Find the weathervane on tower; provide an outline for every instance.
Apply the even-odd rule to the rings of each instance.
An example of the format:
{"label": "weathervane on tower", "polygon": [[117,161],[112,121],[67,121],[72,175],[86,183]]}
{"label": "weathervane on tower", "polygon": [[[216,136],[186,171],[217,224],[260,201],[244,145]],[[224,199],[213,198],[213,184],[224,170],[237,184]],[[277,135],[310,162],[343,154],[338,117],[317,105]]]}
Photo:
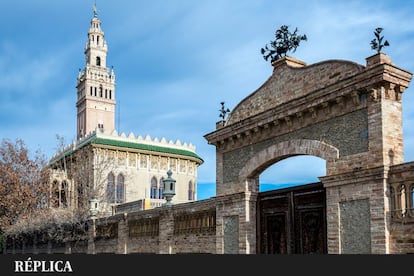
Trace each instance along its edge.
{"label": "weathervane on tower", "polygon": [[97,17],[98,12],[97,14],[97,12],[96,1],[93,5],[93,9],[94,17]]}

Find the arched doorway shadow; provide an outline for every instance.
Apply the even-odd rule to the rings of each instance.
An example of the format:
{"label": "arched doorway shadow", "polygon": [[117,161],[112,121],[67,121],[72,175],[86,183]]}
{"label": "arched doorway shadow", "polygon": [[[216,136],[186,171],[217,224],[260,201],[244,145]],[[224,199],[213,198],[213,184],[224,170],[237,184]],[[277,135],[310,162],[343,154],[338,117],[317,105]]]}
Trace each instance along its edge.
{"label": "arched doorway shadow", "polygon": [[[326,199],[325,189],[320,181],[311,184],[258,193],[256,219],[257,253],[262,254],[327,254]],[[250,191],[259,192],[260,174],[275,163],[293,156],[308,155],[319,157],[325,160],[336,160],[339,156],[339,149],[320,141],[298,139],[283,142],[269,147],[255,154],[245,165],[239,174],[240,180],[247,184]]]}

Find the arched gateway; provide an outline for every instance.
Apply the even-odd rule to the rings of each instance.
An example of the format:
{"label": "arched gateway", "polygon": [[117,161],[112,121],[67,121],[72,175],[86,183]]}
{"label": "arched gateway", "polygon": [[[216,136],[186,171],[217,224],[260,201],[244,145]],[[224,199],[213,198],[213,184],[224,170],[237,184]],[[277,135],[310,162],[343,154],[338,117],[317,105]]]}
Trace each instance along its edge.
{"label": "arched gateway", "polygon": [[216,147],[216,197],[236,196],[217,207],[217,253],[261,253],[257,223],[259,219],[259,185],[258,176],[269,166],[287,157],[299,155],[312,155],[326,159],[326,176],[319,177],[327,196],[325,200],[326,215],[326,243],[327,253],[391,253],[395,247],[390,227],[392,223],[389,179],[394,167],[403,162],[402,118],[401,101],[403,91],[408,87],[412,74],[395,66],[387,55],[379,53],[366,59],[366,66],[347,61],[331,60],[309,65],[288,56],[273,63],[273,73],[263,85],[239,103],[225,120],[217,123],[215,131],[204,136],[208,142]]}

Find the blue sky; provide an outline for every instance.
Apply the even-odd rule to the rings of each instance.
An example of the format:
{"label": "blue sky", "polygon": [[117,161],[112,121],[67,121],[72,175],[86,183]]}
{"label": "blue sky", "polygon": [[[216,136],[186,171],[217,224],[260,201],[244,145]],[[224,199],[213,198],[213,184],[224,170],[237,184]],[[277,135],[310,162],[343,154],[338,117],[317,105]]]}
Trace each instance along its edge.
{"label": "blue sky", "polygon": [[[260,86],[272,74],[272,67],[260,55],[260,48],[274,39],[274,33],[282,24],[298,29],[300,34],[306,34],[308,39],[291,55],[309,64],[331,59],[346,59],[365,65],[365,58],[376,53],[369,47],[376,27],[384,27],[383,35],[391,44],[383,50],[396,65],[414,73],[414,1],[297,1],[251,0],[167,1],[97,0],[98,13],[109,49],[106,65],[114,67],[117,79],[116,92],[120,118],[117,128],[122,132],[181,141],[194,144],[198,153],[205,161],[198,171],[199,199],[214,195],[214,186],[206,183],[215,183],[215,148],[202,137],[215,129],[215,122],[219,120],[220,101],[225,101],[227,107],[231,109]],[[68,143],[74,140],[76,133],[76,79],[79,68],[85,68],[84,51],[94,0],[2,0],[0,11],[0,139],[23,139],[31,151],[39,149],[50,157],[57,148],[56,134],[63,136]],[[259,177],[263,183],[305,183],[317,181],[317,177],[325,174],[325,162],[317,158],[297,157],[276,163]],[[405,161],[414,161],[414,88],[409,87],[403,94],[403,118],[405,153]]]}

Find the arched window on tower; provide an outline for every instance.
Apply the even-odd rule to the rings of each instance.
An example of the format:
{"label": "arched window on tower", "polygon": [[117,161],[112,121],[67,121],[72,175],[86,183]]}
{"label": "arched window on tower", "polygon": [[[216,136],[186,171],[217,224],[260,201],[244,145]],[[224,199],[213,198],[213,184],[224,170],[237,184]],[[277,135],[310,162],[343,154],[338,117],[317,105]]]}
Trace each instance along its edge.
{"label": "arched window on tower", "polygon": [[405,217],[407,212],[407,197],[406,195],[407,191],[405,183],[400,186],[399,192],[400,196],[400,209],[402,217]]}
{"label": "arched window on tower", "polygon": [[115,203],[115,177],[113,173],[112,172],[108,174],[107,185],[106,192],[106,196],[108,203]]}
{"label": "arched window on tower", "polygon": [[194,200],[194,189],[192,181],[189,181],[188,190],[188,200]]}
{"label": "arched window on tower", "polygon": [[121,174],[119,174],[117,178],[116,193],[116,203],[124,203],[125,201],[125,193],[124,176]]}
{"label": "arched window on tower", "polygon": [[159,182],[158,197],[159,199],[163,199],[164,195],[163,197],[163,185],[164,177],[162,177]]}
{"label": "arched window on tower", "polygon": [[103,95],[103,89],[102,85],[100,85],[99,90],[99,97],[101,97],[102,99]]}
{"label": "arched window on tower", "polygon": [[101,66],[101,59],[98,55],[96,58],[96,64],[97,66]]}
{"label": "arched window on tower", "polygon": [[150,198],[154,198],[153,199],[157,198],[157,178],[154,176],[151,180],[150,197]]}

